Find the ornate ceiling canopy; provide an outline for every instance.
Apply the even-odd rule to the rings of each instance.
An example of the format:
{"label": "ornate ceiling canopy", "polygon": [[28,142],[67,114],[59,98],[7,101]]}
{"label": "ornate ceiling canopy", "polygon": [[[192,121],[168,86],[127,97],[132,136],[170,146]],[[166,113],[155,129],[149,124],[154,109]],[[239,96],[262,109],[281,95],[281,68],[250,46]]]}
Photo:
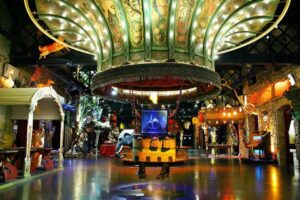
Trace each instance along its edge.
{"label": "ornate ceiling canopy", "polygon": [[30,4],[28,0],[24,0],[27,12],[34,23],[40,30],[54,40],[68,47],[85,53],[94,55],[97,62],[97,73],[93,79],[92,92],[110,98],[125,99],[133,96],[145,102],[149,101],[148,96],[153,95],[164,101],[173,101],[179,94],[188,99],[199,99],[208,95],[215,95],[221,90],[220,78],[214,69],[214,61],[218,54],[238,49],[259,39],[275,28],[287,11],[291,0],[156,0],[35,0],[35,4]]}

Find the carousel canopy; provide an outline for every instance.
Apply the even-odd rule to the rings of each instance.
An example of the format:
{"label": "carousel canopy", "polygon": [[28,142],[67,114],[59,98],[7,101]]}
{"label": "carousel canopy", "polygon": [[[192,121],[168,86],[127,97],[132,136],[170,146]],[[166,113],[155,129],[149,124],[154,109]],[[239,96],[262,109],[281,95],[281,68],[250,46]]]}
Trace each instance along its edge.
{"label": "carousel canopy", "polygon": [[28,119],[28,112],[33,112],[34,119],[47,119],[51,120],[62,119],[64,115],[63,109],[61,105],[64,101],[64,98],[58,95],[55,90],[50,87],[45,87],[43,88],[0,88],[0,105],[12,106],[10,117],[12,119]]}
{"label": "carousel canopy", "polygon": [[[0,105],[30,105],[36,101],[40,100],[41,99],[53,99],[58,98],[59,102],[63,103],[64,99],[64,98],[58,95],[54,90],[54,89],[46,87],[47,88],[1,88],[0,91]],[[34,100],[34,96],[36,96],[35,98]]]}
{"label": "carousel canopy", "polygon": [[0,91],[0,105],[29,105],[31,104],[31,100],[33,96],[39,89],[40,88],[1,88]]}
{"label": "carousel canopy", "polygon": [[221,89],[219,76],[214,69],[214,61],[218,54],[238,49],[259,39],[275,28],[287,11],[291,0],[156,0],[88,0],[84,1],[70,0],[37,0],[33,3],[24,0],[27,12],[34,23],[40,30],[54,40],[68,47],[85,53],[94,55],[97,62],[97,73],[93,79],[92,92],[110,98],[123,99],[135,97],[147,102],[149,95],[155,98],[172,101],[180,94],[184,98],[199,99],[211,95],[217,94]]}

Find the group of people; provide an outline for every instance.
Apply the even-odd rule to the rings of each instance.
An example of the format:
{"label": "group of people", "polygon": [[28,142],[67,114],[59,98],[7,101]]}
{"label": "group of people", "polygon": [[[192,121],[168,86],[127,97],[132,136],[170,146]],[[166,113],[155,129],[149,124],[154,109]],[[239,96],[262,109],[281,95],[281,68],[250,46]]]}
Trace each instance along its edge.
{"label": "group of people", "polygon": [[113,119],[108,121],[106,117],[102,117],[101,121],[98,122],[93,120],[92,116],[87,116],[85,121],[79,131],[78,137],[76,139],[73,143],[72,148],[72,152],[79,153],[84,153],[82,154],[88,157],[96,157],[98,153],[98,146],[104,143],[116,143],[119,134],[119,130],[116,122],[114,118],[110,117]]}
{"label": "group of people", "polygon": [[[98,152],[98,146],[105,142],[116,143],[116,157],[120,158],[121,157],[120,153],[122,149],[123,145],[132,145],[134,135],[135,131],[134,129],[125,129],[120,133],[116,122],[114,117],[110,117],[109,121],[104,118],[99,122],[93,121],[93,118],[91,116],[87,116],[85,121],[80,129],[80,133],[74,143],[72,148],[72,152],[80,152],[84,155],[88,157],[96,157]],[[170,168],[169,163],[164,163],[159,174],[156,178],[159,179],[163,179],[169,176]],[[138,177],[141,179],[147,178],[146,177],[145,163],[139,163]]]}

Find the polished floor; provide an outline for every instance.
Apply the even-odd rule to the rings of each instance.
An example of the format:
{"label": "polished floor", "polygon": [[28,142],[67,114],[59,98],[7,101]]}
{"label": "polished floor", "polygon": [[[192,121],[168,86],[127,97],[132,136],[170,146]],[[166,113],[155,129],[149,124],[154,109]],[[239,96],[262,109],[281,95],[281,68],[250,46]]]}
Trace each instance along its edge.
{"label": "polished floor", "polygon": [[256,200],[262,199],[267,200],[283,199],[292,200],[300,199],[300,181],[298,169],[288,168],[282,168],[272,165],[257,166],[257,165],[242,164],[239,159],[215,158],[205,158],[194,154],[187,163],[171,167],[170,177],[164,180],[159,180],[155,179],[156,175],[160,173],[160,166],[148,166],[146,169],[147,175],[147,179],[139,180],[136,175],[137,166],[123,165],[120,161],[115,158],[100,158],[96,160],[88,159],[71,159],[65,160],[65,166],[64,170],[46,175],[6,189],[0,190],[0,200],[10,199],[39,200],[44,200],[49,199],[54,200],[83,199],[83,200],[96,199],[193,199]]}

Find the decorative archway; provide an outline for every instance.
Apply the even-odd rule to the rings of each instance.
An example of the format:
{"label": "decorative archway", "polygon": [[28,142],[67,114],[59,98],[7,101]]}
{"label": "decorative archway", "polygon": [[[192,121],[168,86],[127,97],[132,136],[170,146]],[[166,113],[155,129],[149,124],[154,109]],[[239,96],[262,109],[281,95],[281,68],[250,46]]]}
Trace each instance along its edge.
{"label": "decorative archway", "polygon": [[24,168],[24,177],[29,177],[30,175],[30,163],[31,161],[30,156],[32,136],[33,126],[33,120],[34,112],[38,103],[38,101],[43,99],[46,98],[53,98],[57,105],[58,106],[61,119],[60,134],[60,143],[59,158],[59,162],[58,167],[61,168],[63,167],[63,141],[64,123],[64,119],[65,113],[64,115],[63,109],[60,102],[61,100],[59,96],[56,92],[52,87],[45,87],[40,89],[31,97],[30,104],[28,115],[27,132],[26,152]]}

